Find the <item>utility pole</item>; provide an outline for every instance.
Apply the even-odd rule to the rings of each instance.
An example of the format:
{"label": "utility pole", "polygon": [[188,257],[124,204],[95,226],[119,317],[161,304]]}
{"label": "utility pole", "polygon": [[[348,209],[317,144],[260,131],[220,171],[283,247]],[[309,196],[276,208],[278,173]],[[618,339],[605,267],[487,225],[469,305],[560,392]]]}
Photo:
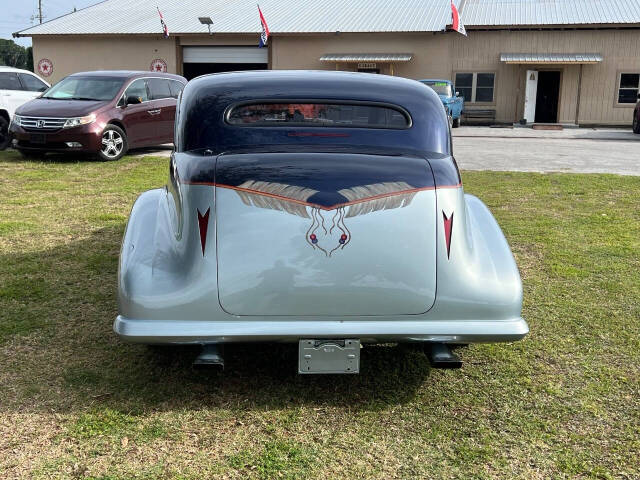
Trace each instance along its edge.
{"label": "utility pole", "polygon": [[42,0],[38,0],[38,14],[36,15],[32,15],[31,18],[32,21],[37,19],[38,20],[40,24],[42,24],[45,17],[42,12]]}

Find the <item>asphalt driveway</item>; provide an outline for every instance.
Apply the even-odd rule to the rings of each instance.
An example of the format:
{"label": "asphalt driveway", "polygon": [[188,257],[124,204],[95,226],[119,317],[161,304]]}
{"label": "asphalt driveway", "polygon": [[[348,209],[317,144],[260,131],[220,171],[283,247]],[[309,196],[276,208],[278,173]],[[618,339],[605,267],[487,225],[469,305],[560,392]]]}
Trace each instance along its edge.
{"label": "asphalt driveway", "polygon": [[[454,155],[461,169],[474,170],[593,173],[609,173],[625,175],[640,175],[640,135],[634,135],[631,129],[602,129],[578,128],[555,131],[535,130],[528,128],[506,128],[472,127],[467,126],[453,130]],[[130,152],[134,155],[144,156],[148,155],[169,156],[171,152],[171,145],[166,145],[158,148],[137,150]]]}
{"label": "asphalt driveway", "polygon": [[545,131],[519,128],[461,127],[453,130],[454,155],[461,169],[475,170],[593,173],[611,173],[625,175],[640,175],[640,135],[634,135],[630,129],[568,129],[561,131]]}

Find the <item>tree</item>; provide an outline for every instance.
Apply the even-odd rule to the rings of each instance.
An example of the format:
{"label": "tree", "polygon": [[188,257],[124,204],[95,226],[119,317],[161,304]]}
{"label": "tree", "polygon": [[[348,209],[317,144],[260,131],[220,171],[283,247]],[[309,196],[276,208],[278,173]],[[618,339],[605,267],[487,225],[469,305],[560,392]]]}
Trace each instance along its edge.
{"label": "tree", "polygon": [[26,48],[17,44],[12,40],[4,39],[0,39],[0,65],[5,65],[13,67],[25,69],[33,71],[33,63],[32,48],[28,47]]}

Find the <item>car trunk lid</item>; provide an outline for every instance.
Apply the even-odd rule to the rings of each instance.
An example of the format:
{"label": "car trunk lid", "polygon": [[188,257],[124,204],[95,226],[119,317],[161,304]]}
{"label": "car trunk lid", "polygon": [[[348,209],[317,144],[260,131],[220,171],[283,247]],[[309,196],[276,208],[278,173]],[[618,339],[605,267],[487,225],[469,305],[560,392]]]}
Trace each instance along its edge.
{"label": "car trunk lid", "polygon": [[331,153],[257,153],[253,154],[226,154],[218,157],[215,174],[219,303],[226,311],[234,315],[315,316],[361,316],[419,314],[429,310],[435,299],[436,275],[436,205],[433,175],[426,159],[418,157]]}

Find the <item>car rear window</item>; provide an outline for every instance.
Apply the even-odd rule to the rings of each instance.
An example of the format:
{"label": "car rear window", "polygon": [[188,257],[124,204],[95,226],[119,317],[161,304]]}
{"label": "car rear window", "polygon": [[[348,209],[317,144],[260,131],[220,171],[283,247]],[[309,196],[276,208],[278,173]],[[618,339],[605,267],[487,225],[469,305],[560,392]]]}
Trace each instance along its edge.
{"label": "car rear window", "polygon": [[16,73],[12,72],[2,72],[0,75],[0,90],[22,90],[22,86]]}
{"label": "car rear window", "polygon": [[247,103],[234,106],[229,109],[226,116],[226,120],[230,125],[245,126],[286,126],[329,127],[374,128],[404,129],[411,127],[411,120],[408,113],[399,107],[386,105],[363,103],[298,102],[294,103],[258,102],[260,103]]}
{"label": "car rear window", "polygon": [[22,83],[28,91],[39,92],[43,92],[47,90],[48,86],[43,82],[33,75],[29,74],[19,73],[18,75]]}
{"label": "car rear window", "polygon": [[181,82],[173,80],[170,83],[171,94],[173,98],[177,98],[184,88],[185,85]]}
{"label": "car rear window", "polygon": [[151,78],[146,81],[149,87],[151,98],[153,100],[165,99],[166,98],[171,98],[172,96],[169,85],[169,81],[167,79],[157,78]]}

